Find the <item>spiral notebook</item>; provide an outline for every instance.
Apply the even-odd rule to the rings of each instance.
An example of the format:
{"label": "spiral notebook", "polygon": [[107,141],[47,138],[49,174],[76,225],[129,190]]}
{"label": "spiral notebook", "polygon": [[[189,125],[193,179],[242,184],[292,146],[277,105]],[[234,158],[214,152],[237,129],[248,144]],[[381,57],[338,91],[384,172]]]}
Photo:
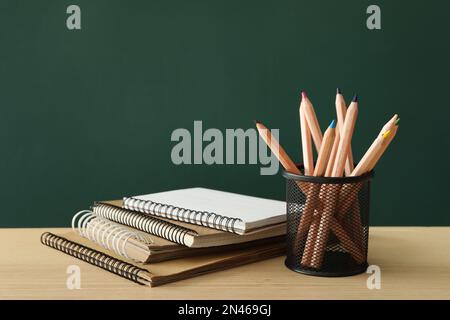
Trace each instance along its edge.
{"label": "spiral notebook", "polygon": [[286,234],[286,225],[284,222],[250,231],[242,235],[209,228],[203,226],[195,225],[176,220],[172,220],[158,216],[158,217],[128,210],[122,208],[123,204],[122,200],[108,201],[97,202],[92,208],[92,212],[99,216],[107,219],[113,221],[168,240],[172,242],[192,248],[216,247],[252,241],[284,235]]}
{"label": "spiral notebook", "polygon": [[[83,210],[74,215],[72,222],[72,229],[81,236],[125,258],[138,262],[153,263],[167,260],[194,256],[204,254],[228,251],[234,250],[238,248],[249,248],[255,246],[281,241],[285,237],[271,238],[267,238],[236,244],[213,247],[197,248],[191,249],[164,239],[112,221],[105,218],[89,210]],[[165,235],[169,238],[171,238],[169,231],[183,231],[183,227],[174,225],[178,230],[172,230],[170,224],[167,228],[167,222],[159,220],[155,218],[149,218],[156,221],[149,221],[150,225],[149,230],[154,230],[157,235]],[[112,209],[106,205],[98,205],[94,207],[105,209]],[[128,217],[124,220],[131,224],[133,224]],[[113,206],[112,210],[108,210],[110,213],[115,211]],[[175,241],[179,236],[173,236]],[[141,224],[136,223],[137,227]],[[106,212],[104,209],[100,212]],[[241,236],[230,234],[239,237]]]}
{"label": "spiral notebook", "polygon": [[284,201],[280,201],[255,197],[233,193],[203,188],[190,188],[123,198],[123,207],[127,209],[156,216],[203,226],[242,235],[257,229],[284,222],[286,221],[286,205]]}
{"label": "spiral notebook", "polygon": [[162,262],[149,265],[137,264],[129,260],[123,260],[115,254],[109,252],[104,248],[95,244],[73,232],[61,236],[47,232],[41,235],[41,242],[45,245],[113,273],[122,277],[140,284],[154,287],[160,285],[185,279],[250,263],[267,259],[282,255],[285,251],[285,243],[284,241],[231,251],[223,252],[200,256]]}

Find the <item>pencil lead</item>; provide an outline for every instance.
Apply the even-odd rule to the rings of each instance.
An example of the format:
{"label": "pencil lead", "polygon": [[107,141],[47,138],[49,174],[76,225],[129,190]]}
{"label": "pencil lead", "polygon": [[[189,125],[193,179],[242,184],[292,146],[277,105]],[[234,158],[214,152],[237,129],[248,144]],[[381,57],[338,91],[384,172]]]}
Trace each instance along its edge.
{"label": "pencil lead", "polygon": [[352,102],[357,102],[358,101],[358,97],[357,94],[354,94],[353,99],[352,97]]}
{"label": "pencil lead", "polygon": [[254,121],[256,125],[261,123],[259,122],[261,121],[256,120],[254,120]]}
{"label": "pencil lead", "polygon": [[399,117],[395,122],[395,126],[396,124],[398,126],[400,119]]}
{"label": "pencil lead", "polygon": [[307,97],[307,95],[305,91],[302,91],[301,93],[302,99],[306,99]]}
{"label": "pencil lead", "polygon": [[386,139],[390,134],[391,130],[388,130],[382,134],[383,139]]}
{"label": "pencil lead", "polygon": [[335,128],[336,127],[336,123],[335,119],[333,119],[329,126],[331,128]]}
{"label": "pencil lead", "polygon": [[336,93],[337,94],[342,94],[342,92],[340,88],[338,87],[337,86]]}

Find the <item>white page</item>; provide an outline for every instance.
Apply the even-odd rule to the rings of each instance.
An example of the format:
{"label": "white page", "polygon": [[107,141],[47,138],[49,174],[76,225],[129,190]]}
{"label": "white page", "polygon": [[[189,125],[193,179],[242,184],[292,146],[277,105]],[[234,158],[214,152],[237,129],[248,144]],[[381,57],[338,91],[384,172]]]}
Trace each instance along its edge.
{"label": "white page", "polygon": [[203,188],[189,188],[137,196],[132,197],[141,200],[149,200],[155,202],[198,211],[206,211],[231,218],[239,218],[245,223],[244,230],[263,226],[268,224],[272,224],[286,221],[286,203],[282,201],[261,198]]}

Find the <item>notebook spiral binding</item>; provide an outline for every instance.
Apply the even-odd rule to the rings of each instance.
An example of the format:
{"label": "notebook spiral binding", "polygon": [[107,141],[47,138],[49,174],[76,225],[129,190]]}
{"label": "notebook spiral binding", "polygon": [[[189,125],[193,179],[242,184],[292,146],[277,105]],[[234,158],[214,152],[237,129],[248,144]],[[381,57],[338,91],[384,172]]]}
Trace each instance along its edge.
{"label": "notebook spiral binding", "polygon": [[63,237],[58,236],[49,232],[46,232],[41,235],[41,243],[91,264],[130,280],[140,284],[148,284],[148,280],[143,278],[138,274],[141,272],[147,272],[147,270],[140,268],[126,262],[117,259],[99,251],[92,249],[71,241]]}
{"label": "notebook spiral binding", "polygon": [[137,229],[165,239],[183,245],[188,245],[187,238],[194,235],[199,235],[195,231],[181,226],[142,214],[103,204],[97,204],[92,207],[92,211],[99,216]]}
{"label": "notebook spiral binding", "polygon": [[132,197],[124,197],[124,207],[131,210],[163,217],[166,218],[185,222],[194,224],[198,224],[203,226],[229,232],[238,233],[235,227],[236,222],[238,221],[242,222],[242,219],[229,217],[206,211],[198,211],[186,208],[179,207],[147,200],[142,200]]}
{"label": "notebook spiral binding", "polygon": [[100,245],[109,250],[111,250],[128,259],[133,259],[128,256],[125,245],[129,239],[134,239],[142,243],[149,244],[153,243],[153,241],[148,235],[141,233],[99,216],[89,210],[82,210],[73,216],[71,225],[73,230],[77,232],[82,236]]}

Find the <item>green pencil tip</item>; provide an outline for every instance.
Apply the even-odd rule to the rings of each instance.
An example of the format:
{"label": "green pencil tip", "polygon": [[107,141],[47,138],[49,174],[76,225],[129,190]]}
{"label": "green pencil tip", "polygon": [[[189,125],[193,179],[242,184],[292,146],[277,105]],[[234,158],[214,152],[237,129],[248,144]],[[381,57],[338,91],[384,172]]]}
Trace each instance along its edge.
{"label": "green pencil tip", "polygon": [[398,125],[400,121],[400,118],[399,118],[395,121],[395,125]]}

